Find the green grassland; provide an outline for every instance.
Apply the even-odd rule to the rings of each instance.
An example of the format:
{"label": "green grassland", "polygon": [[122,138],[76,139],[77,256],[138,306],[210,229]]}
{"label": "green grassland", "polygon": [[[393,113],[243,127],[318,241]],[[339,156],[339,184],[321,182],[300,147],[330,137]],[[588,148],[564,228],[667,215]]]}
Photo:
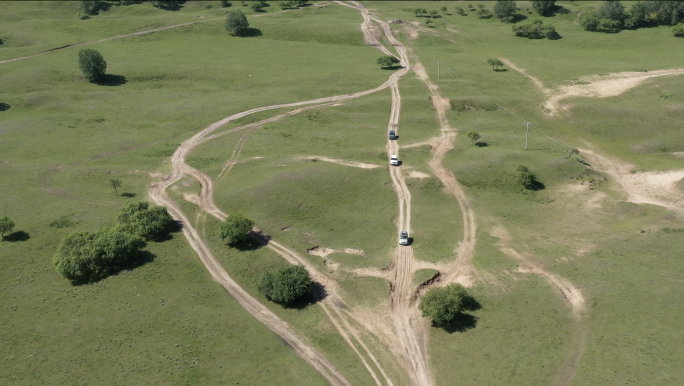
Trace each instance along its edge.
{"label": "green grassland", "polygon": [[[217,2],[195,1],[174,12],[158,9],[147,3],[115,6],[87,20],[76,20],[77,2],[0,2],[0,61],[53,48],[179,23],[220,18],[230,9],[243,9],[260,37],[228,37],[220,20],[93,45],[108,61],[109,84],[89,84],[77,68],[78,47],[0,66],[0,143],[0,214],[13,218],[25,241],[0,241],[0,293],[0,383],[20,384],[324,384],[324,379],[214,283],[181,234],[147,247],[154,260],[92,285],[73,287],[50,267],[58,242],[67,232],[114,225],[115,214],[127,202],[146,198],[152,172],[168,173],[168,158],[182,141],[215,121],[244,110],[366,90],[382,84],[392,72],[374,65],[378,50],[363,45],[358,11],[333,4],[280,13],[274,2],[259,19],[239,2],[220,9]],[[616,183],[568,157],[564,148],[592,145],[643,170],[680,169],[681,161],[668,153],[684,150],[681,76],[656,78],[615,98],[570,100],[569,114],[548,118],[540,108],[545,97],[528,79],[513,70],[494,72],[485,60],[504,56],[542,80],[547,87],[568,84],[581,76],[679,67],[678,43],[666,26],[609,34],[584,31],[574,20],[601,2],[558,2],[567,12],[544,18],[563,38],[555,41],[515,38],[508,23],[478,18],[466,5],[492,2],[363,2],[383,19],[424,20],[406,10],[447,6],[450,13],[434,20],[436,37],[424,32],[412,39],[402,25],[391,25],[396,35],[414,50],[435,82],[438,60],[442,61],[440,93],[451,100],[450,122],[460,133],[444,163],[460,181],[477,216],[478,238],[473,264],[496,280],[479,282],[470,290],[483,307],[471,312],[470,327],[454,333],[431,327],[427,348],[437,384],[559,384],[559,371],[580,347],[584,348],[572,385],[632,383],[661,385],[682,384],[681,277],[681,219],[660,207],[627,203]],[[343,269],[388,266],[396,243],[397,200],[387,171],[386,134],[391,95],[385,90],[335,106],[314,109],[264,125],[251,135],[230,174],[216,179],[244,131],[232,133],[198,146],[186,161],[216,180],[215,202],[226,213],[243,212],[268,234],[337,279],[349,304],[372,308],[386,301],[390,285],[381,279],[354,277]],[[226,247],[217,235],[217,221],[183,199],[182,193],[198,193],[199,183],[187,177],[167,192],[198,227],[223,265],[241,286],[299,331],[355,384],[371,384],[370,375],[318,306],[309,303],[288,309],[268,302],[255,289],[263,271],[286,263],[268,248],[241,250]],[[412,197],[413,246],[418,259],[441,262],[452,258],[463,231],[457,201],[434,178],[407,178]],[[409,71],[400,84],[402,107],[399,132],[402,145],[439,135],[438,123],[426,86]],[[512,235],[511,247],[582,288],[587,308],[578,322],[561,296],[542,277],[515,272],[518,264],[500,251],[495,229],[503,225]],[[404,166],[430,175],[428,147],[401,149]],[[370,337],[370,346],[398,385],[407,379],[388,349]],[[519,164],[529,166],[544,188],[526,193],[515,184],[514,171]],[[381,165],[375,169],[361,169],[307,159],[303,156],[323,156]],[[305,253],[315,247],[363,249],[364,256],[336,252],[325,259]],[[161,140],[156,144],[84,163],[69,165],[97,154]],[[227,125],[228,129],[286,112],[282,109],[251,115]],[[554,139],[532,129],[528,151],[524,151],[526,120]],[[517,2],[526,24],[539,17],[528,12],[530,2]],[[479,131],[486,146],[472,146],[465,133]],[[421,270],[414,275],[415,286],[434,276],[433,270]],[[118,198],[106,183],[111,177],[123,180]],[[48,225],[64,215],[75,223],[58,229]],[[467,17],[454,14],[454,6],[466,7]]]}
{"label": "green grassland", "polygon": [[[28,240],[0,243],[0,258],[4,266],[0,277],[2,342],[0,379],[7,383],[28,384],[124,383],[129,384],[218,384],[239,382],[249,384],[322,384],[324,379],[237,304],[209,276],[179,232],[171,240],[147,246],[155,260],[92,285],[74,287],[57,275],[50,263],[59,241],[68,232],[114,225],[115,213],[127,202],[146,198],[152,172],[168,172],[168,158],[182,141],[213,122],[243,110],[276,103],[286,103],[365,90],[385,82],[388,72],[375,66],[376,50],[362,45],[359,13],[344,7],[308,8],[249,20],[253,28],[261,30],[261,37],[233,38],[224,33],[221,21],[203,23],[168,31],[92,45],[103,54],[114,81],[104,85],[87,83],[77,67],[78,47],[3,65],[0,69],[0,101],[9,107],[0,112],[0,212],[12,218]],[[117,6],[88,20],[76,20],[73,2],[51,3],[6,2],[1,5],[3,17],[0,58],[6,59],[80,42],[211,17],[221,17],[228,9],[206,8],[210,2],[189,2],[177,12],[154,9],[149,3]],[[316,323],[311,338],[355,384],[368,384],[367,373],[318,308],[278,311],[300,331],[307,331],[307,323]],[[59,170],[52,170],[105,152],[165,139],[160,143]],[[197,192],[197,183],[190,181],[169,193],[194,220],[197,208],[179,198],[181,192]],[[388,203],[382,230],[391,231],[392,191],[383,187],[381,198]],[[280,258],[266,249],[255,251],[268,267],[283,263]],[[64,215],[75,222],[72,227],[57,229],[47,225]],[[367,155],[369,162],[377,162],[385,132],[378,126],[378,148]],[[123,181],[118,198],[106,182],[115,177]],[[239,281],[252,273],[240,266],[235,273]],[[250,292],[256,293],[251,275],[244,283]],[[214,222],[208,218],[205,232],[212,236]],[[208,154],[200,167],[214,162]],[[390,179],[378,172],[371,172],[376,178]]]}
{"label": "green grassland", "polygon": [[[682,360],[680,323],[681,291],[677,283],[682,272],[680,239],[671,229],[681,228],[681,219],[661,207],[627,204],[617,184],[573,159],[567,159],[564,147],[584,147],[588,144],[636,165],[639,170],[681,169],[681,160],[668,153],[682,149],[680,75],[653,79],[617,97],[599,99],[577,98],[564,101],[573,105],[566,114],[549,119],[540,109],[545,97],[526,77],[512,70],[495,72],[485,63],[488,58],[506,57],[544,82],[547,87],[569,84],[581,76],[623,71],[655,70],[681,67],[674,52],[681,41],[672,36],[667,26],[610,34],[586,32],[574,22],[577,13],[599,7],[600,2],[558,2],[571,13],[542,18],[555,26],[562,39],[553,41],[516,38],[509,24],[493,19],[479,19],[466,5],[481,3],[491,9],[492,2],[440,2],[431,8],[463,6],[469,16],[445,15],[434,20],[439,37],[419,31],[420,38],[411,39],[401,26],[392,26],[401,39],[413,47],[434,82],[437,77],[437,60],[441,61],[440,93],[453,103],[447,117],[460,134],[454,150],[447,154],[445,162],[462,184],[478,218],[478,240],[474,265],[497,276],[499,283],[478,283],[471,289],[484,307],[471,313],[477,318],[476,328],[450,334],[433,327],[429,347],[432,367],[438,383],[448,383],[457,373],[460,384],[555,384],[561,367],[575,352],[581,332],[587,333],[586,346],[572,384],[672,384],[684,381],[678,365]],[[580,323],[573,321],[561,297],[541,277],[516,273],[517,263],[498,250],[499,239],[491,235],[496,225],[503,225],[514,237],[512,247],[577,285],[584,293],[588,308]],[[419,7],[429,8],[426,3],[371,3],[385,19],[419,20],[425,28],[425,18],[416,18],[408,10]],[[545,188],[535,192],[523,192],[515,183],[515,167],[527,164]],[[531,129],[529,151],[525,151],[525,121],[530,121],[560,144]],[[487,146],[472,146],[464,134],[472,130],[479,132]],[[540,17],[526,12],[529,2],[516,2],[529,22]]]}

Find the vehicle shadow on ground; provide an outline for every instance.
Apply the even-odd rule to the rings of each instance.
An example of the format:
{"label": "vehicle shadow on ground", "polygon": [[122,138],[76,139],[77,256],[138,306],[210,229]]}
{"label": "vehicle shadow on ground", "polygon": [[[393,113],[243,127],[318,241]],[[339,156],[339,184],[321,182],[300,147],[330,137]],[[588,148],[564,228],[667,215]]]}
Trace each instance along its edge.
{"label": "vehicle shadow on ground", "polygon": [[127,83],[127,81],[126,77],[121,75],[106,74],[96,81],[97,84],[103,86],[120,86]]}
{"label": "vehicle shadow on ground", "polygon": [[10,242],[25,241],[29,240],[30,236],[27,232],[23,231],[17,231],[12,233],[11,233],[6,236],[3,237],[2,240]]}
{"label": "vehicle shadow on ground", "polygon": [[120,194],[121,197],[125,197],[130,198],[134,197],[137,195],[134,193],[127,193],[129,192]]}
{"label": "vehicle shadow on ground", "polygon": [[11,106],[8,104],[4,103],[0,103],[0,112],[9,110]]}

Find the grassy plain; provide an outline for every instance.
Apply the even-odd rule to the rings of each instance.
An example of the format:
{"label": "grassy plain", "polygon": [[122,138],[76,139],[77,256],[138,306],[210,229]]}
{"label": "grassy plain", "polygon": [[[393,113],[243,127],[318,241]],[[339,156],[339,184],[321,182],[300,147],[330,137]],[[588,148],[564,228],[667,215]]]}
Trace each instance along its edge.
{"label": "grassy plain", "polygon": [[[477,327],[451,334],[432,328],[429,352],[438,383],[447,383],[457,374],[461,384],[551,384],[564,382],[560,371],[576,351],[583,330],[588,336],[572,385],[619,383],[665,385],[684,381],[678,364],[684,358],[679,346],[683,334],[675,327],[680,325],[681,290],[676,283],[683,269],[677,258],[681,240],[669,228],[681,228],[681,218],[656,206],[628,204],[616,184],[574,160],[564,159],[564,149],[537,131],[530,131],[530,150],[525,152],[525,121],[531,122],[565,147],[595,146],[644,170],[681,169],[681,160],[670,154],[684,146],[679,127],[681,115],[680,75],[653,79],[617,97],[599,99],[577,98],[564,101],[572,105],[567,114],[549,118],[540,110],[545,97],[528,78],[510,69],[496,73],[485,63],[488,58],[505,57],[542,80],[547,88],[571,83],[581,76],[624,71],[654,70],[681,67],[672,48],[680,43],[665,26],[610,34],[586,32],[574,22],[577,13],[598,7],[600,2],[557,2],[571,12],[542,19],[554,25],[563,38],[555,41],[519,39],[512,34],[510,25],[493,19],[479,19],[466,5],[481,3],[491,9],[491,2],[445,2],[452,14],[455,6],[465,7],[467,16],[445,15],[434,20],[436,34],[419,31],[419,38],[411,38],[402,25],[392,27],[420,58],[434,82],[437,77],[437,59],[441,61],[440,93],[453,102],[447,118],[460,133],[454,150],[448,153],[445,162],[463,185],[478,218],[478,241],[474,265],[495,275],[499,283],[477,284],[471,289],[484,307],[474,313]],[[579,324],[570,317],[570,308],[546,281],[537,276],[515,273],[518,263],[499,251],[500,238],[492,235],[498,225],[506,228],[514,237],[510,246],[577,285],[585,294],[587,309]],[[418,20],[425,29],[425,18],[417,18],[407,11],[426,3],[372,3],[384,19]],[[514,171],[518,164],[528,165],[546,189],[526,194],[515,186]],[[479,132],[487,146],[472,146],[464,135],[471,130]],[[529,22],[540,17],[526,12],[529,2],[516,2]]]}
{"label": "grassy plain", "polygon": [[[5,267],[0,274],[2,342],[0,380],[20,384],[110,383],[143,384],[245,383],[250,384],[322,384],[324,379],[291,351],[273,334],[244,311],[211,279],[180,233],[164,243],[149,245],[148,250],[157,257],[151,262],[93,285],[74,287],[57,275],[50,262],[60,238],[71,230],[92,230],[112,223],[117,210],[126,202],[146,198],[152,171],[167,172],[166,162],[180,142],[202,128],[230,114],[260,106],[361,91],[382,84],[389,74],[375,66],[376,51],[363,45],[358,12],[342,7],[310,8],[250,19],[251,26],[262,31],[260,37],[240,38],[227,36],[220,20],[163,32],[91,45],[105,56],[111,81],[104,85],[86,83],[77,67],[78,47],[0,65],[0,144],[0,213],[14,219],[27,241],[0,242],[0,259]],[[149,3],[117,6],[86,21],[75,20],[75,2],[46,3],[4,2],[2,8],[0,59],[28,55],[59,46],[190,21],[220,17],[228,10],[204,7],[214,2],[189,2],[177,12],[154,9]],[[332,359],[356,383],[369,383],[341,339],[324,324],[319,346],[339,356]],[[163,139],[161,143],[62,169],[52,170],[99,154]],[[66,215],[77,223],[71,228],[50,229],[49,222]],[[295,325],[323,319],[320,311],[301,311],[310,317],[292,317]],[[106,182],[113,177],[123,181],[118,198]],[[193,213],[194,206],[177,198],[186,212]],[[273,253],[264,260],[276,265],[279,260]],[[198,186],[189,184],[178,191],[194,191]]]}

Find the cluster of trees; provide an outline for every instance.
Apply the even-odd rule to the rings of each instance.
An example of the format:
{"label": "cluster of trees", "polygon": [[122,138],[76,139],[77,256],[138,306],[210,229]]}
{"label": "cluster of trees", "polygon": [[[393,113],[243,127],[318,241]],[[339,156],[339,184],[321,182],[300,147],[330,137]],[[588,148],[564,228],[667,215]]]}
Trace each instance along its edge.
{"label": "cluster of trees", "polygon": [[239,212],[228,216],[225,221],[219,224],[219,232],[221,239],[225,241],[228,245],[235,246],[239,244],[248,242],[250,233],[254,225],[254,221],[249,219]]}
{"label": "cluster of trees", "polygon": [[258,1],[250,1],[249,5],[251,9],[255,12],[261,12],[265,6],[269,5],[265,2],[267,1],[260,0]]}
{"label": "cluster of trees", "polygon": [[512,26],[512,30],[516,36],[525,37],[532,39],[541,39],[546,38],[552,40],[558,39],[559,35],[556,31],[554,26],[550,24],[545,24],[540,20],[534,20],[531,24],[521,25]]}
{"label": "cluster of trees", "polygon": [[517,6],[515,1],[497,1],[493,8],[495,16],[500,20],[504,22],[513,22],[517,21],[518,17],[516,16],[517,12]]}
{"label": "cluster of trees", "polygon": [[4,239],[4,237],[6,233],[10,233],[14,228],[15,224],[9,217],[5,216],[4,216],[0,218],[0,238]]}
{"label": "cluster of trees", "polygon": [[301,7],[307,4],[307,0],[295,0],[291,1],[282,1],[278,4],[281,9],[293,9]]}
{"label": "cluster of trees", "polygon": [[584,15],[580,18],[580,23],[586,30],[593,31],[617,31],[621,29],[632,29],[647,26],[666,25],[675,26],[683,20],[684,16],[684,2],[680,1],[655,1],[637,2],[632,5],[628,12],[619,0],[607,0],[601,6],[597,12]]}
{"label": "cluster of trees", "polygon": [[77,283],[85,283],[97,281],[136,264],[145,254],[143,250],[146,244],[143,238],[149,240],[160,240],[164,238],[173,230],[174,224],[173,220],[164,207],[150,207],[148,202],[128,203],[118,214],[117,219],[119,225],[114,228],[101,228],[95,232],[79,231],[68,234],[60,243],[52,262],[56,270],[65,278]]}
{"label": "cluster of trees", "polygon": [[245,15],[241,10],[236,10],[228,12],[226,20],[225,28],[231,35],[238,36],[244,35],[249,29],[249,24]]}
{"label": "cluster of trees", "polygon": [[[419,17],[429,15],[431,18],[435,18],[439,16],[439,11],[435,10],[427,11],[426,9],[422,8],[417,8],[413,10],[414,16]],[[447,6],[443,6],[440,9],[444,15],[447,13]]]}
{"label": "cluster of trees", "polygon": [[107,65],[102,55],[97,50],[91,49],[84,49],[79,51],[79,67],[85,76],[89,81],[94,83],[103,78],[105,74]]}
{"label": "cluster of trees", "polygon": [[284,305],[289,305],[311,294],[311,286],[312,282],[308,273],[304,267],[300,265],[282,267],[276,270],[266,272],[262,277],[258,285],[258,291],[265,296],[268,300]]}
{"label": "cluster of trees", "polygon": [[452,284],[442,288],[435,288],[429,291],[421,300],[419,306],[423,316],[430,318],[435,326],[441,327],[445,327],[453,323],[455,319],[462,315],[463,311],[472,310],[477,308],[477,301],[467,293],[466,289],[461,284]]}
{"label": "cluster of trees", "polygon": [[376,64],[380,65],[382,69],[383,68],[388,68],[400,63],[399,59],[392,55],[387,55],[379,57],[376,61]]}

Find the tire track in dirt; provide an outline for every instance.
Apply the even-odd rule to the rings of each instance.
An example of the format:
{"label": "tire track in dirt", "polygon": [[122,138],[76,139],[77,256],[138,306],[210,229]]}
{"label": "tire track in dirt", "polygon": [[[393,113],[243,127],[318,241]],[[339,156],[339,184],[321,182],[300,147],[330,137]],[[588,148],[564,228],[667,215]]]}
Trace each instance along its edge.
{"label": "tire track in dirt", "polygon": [[220,20],[224,20],[224,18],[218,18],[216,19],[212,19],[190,22],[154,29],[142,31],[134,33],[107,38],[95,41],[75,44],[51,49],[34,54],[22,57],[0,61],[0,64],[31,58],[49,53],[68,49],[88,45],[109,41],[152,33],[181,27],[196,24]]}

